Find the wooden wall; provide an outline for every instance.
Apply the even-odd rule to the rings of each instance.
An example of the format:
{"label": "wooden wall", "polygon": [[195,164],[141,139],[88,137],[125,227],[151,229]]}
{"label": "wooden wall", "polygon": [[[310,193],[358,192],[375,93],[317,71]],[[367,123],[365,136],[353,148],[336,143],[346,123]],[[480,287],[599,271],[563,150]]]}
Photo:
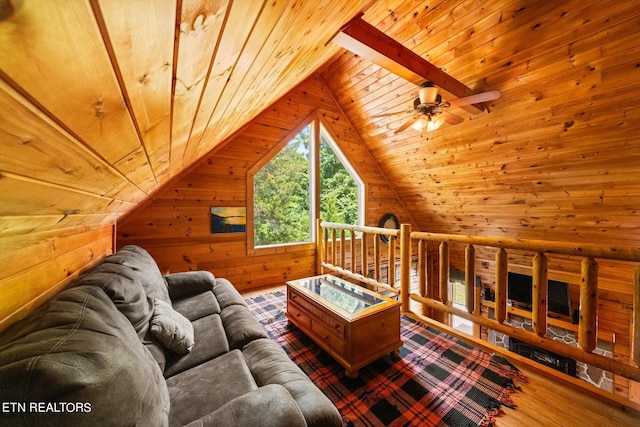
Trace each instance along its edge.
{"label": "wooden wall", "polygon": [[238,289],[248,289],[282,282],[288,279],[315,274],[315,248],[313,243],[284,246],[269,250],[261,250],[254,256],[248,256],[246,233],[211,235],[209,225],[209,209],[213,206],[233,206],[242,207],[247,205],[247,172],[304,121],[318,117],[322,122],[365,183],[367,204],[366,209],[366,225],[376,225],[383,213],[392,212],[403,222],[413,222],[357,134],[353,129],[319,76],[312,76],[258,116],[237,134],[224,143],[222,147],[196,164],[194,168],[177,179],[138,210],[117,224],[117,245],[136,244],[143,246],[155,257],[163,271],[209,270],[219,277],[229,278]]}
{"label": "wooden wall", "polygon": [[0,248],[3,252],[0,279],[0,332],[26,315],[61,289],[88,267],[113,252],[114,242],[112,225],[98,227],[79,226],[53,232],[47,231],[25,235],[13,235],[0,238]]}

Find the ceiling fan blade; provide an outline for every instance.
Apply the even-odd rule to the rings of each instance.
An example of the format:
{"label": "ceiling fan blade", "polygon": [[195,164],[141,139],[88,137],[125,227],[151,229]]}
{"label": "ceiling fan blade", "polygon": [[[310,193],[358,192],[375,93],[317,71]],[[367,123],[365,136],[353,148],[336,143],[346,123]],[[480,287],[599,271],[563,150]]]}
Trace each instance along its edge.
{"label": "ceiling fan blade", "polygon": [[485,102],[494,100],[500,98],[501,95],[499,91],[495,90],[493,91],[489,91],[476,94],[460,98],[453,99],[448,101],[450,108],[455,108],[461,106],[473,104],[479,104]]}
{"label": "ceiling fan blade", "polygon": [[464,119],[454,114],[444,111],[442,113],[446,122],[447,123],[453,125],[461,123]]}
{"label": "ceiling fan blade", "polygon": [[407,113],[406,109],[405,111],[401,111],[389,113],[385,113],[377,114],[373,115],[372,118],[376,118],[389,117],[398,115],[403,114],[407,114]]}
{"label": "ceiling fan blade", "polygon": [[394,134],[398,134],[398,133],[402,132],[412,125],[413,123],[417,121],[420,115],[416,114],[411,118],[400,126],[399,128],[394,131]]}

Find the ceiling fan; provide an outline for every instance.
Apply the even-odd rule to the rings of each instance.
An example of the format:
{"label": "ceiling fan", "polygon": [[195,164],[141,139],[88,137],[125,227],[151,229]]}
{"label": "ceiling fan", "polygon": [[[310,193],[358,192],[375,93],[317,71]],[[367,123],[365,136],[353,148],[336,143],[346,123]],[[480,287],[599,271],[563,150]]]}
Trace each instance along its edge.
{"label": "ceiling fan", "polygon": [[415,98],[413,102],[413,108],[405,112],[400,112],[381,114],[375,117],[382,117],[408,113],[413,115],[393,133],[397,134],[405,130],[410,127],[420,131],[424,130],[429,131],[437,129],[445,123],[453,125],[461,123],[464,119],[448,111],[449,109],[472,104],[481,104],[485,102],[494,100],[500,97],[500,91],[489,91],[450,100],[451,101],[443,101],[441,96],[438,91],[433,82],[427,81],[420,86],[419,93],[419,97]]}

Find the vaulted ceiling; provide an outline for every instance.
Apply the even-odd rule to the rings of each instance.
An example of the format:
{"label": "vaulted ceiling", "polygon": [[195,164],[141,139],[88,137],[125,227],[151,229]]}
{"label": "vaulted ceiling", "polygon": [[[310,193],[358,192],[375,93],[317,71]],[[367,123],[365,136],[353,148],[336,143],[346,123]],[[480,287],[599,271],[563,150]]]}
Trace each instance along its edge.
{"label": "vaulted ceiling", "polygon": [[[345,0],[294,1],[226,0],[4,0],[0,8],[0,215],[2,236],[109,223],[122,216],[238,131],[309,75],[319,73],[421,229],[511,236],[548,238],[598,240],[606,228],[616,242],[628,244],[631,238],[640,238],[639,114],[640,84],[640,11],[635,1],[603,3],[592,1],[548,2],[529,1]],[[499,90],[503,96],[489,105],[489,112],[473,115],[461,109],[455,111],[465,122],[427,133],[411,130],[393,134],[407,116],[378,116],[383,113],[408,110],[417,94],[417,86],[331,42],[336,31],[362,10],[363,19],[474,90]]]}

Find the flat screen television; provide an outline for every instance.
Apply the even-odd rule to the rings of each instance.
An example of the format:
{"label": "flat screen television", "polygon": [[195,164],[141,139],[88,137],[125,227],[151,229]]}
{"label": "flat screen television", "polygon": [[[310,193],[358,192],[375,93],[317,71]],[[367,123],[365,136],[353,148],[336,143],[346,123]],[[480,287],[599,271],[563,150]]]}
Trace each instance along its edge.
{"label": "flat screen television", "polygon": [[[528,275],[518,274],[520,273],[508,272],[508,291],[507,298],[518,304],[520,308],[531,310],[532,302],[532,277]],[[552,280],[548,280],[548,292],[547,301],[548,312],[566,316],[570,316],[570,303],[568,283]]]}

